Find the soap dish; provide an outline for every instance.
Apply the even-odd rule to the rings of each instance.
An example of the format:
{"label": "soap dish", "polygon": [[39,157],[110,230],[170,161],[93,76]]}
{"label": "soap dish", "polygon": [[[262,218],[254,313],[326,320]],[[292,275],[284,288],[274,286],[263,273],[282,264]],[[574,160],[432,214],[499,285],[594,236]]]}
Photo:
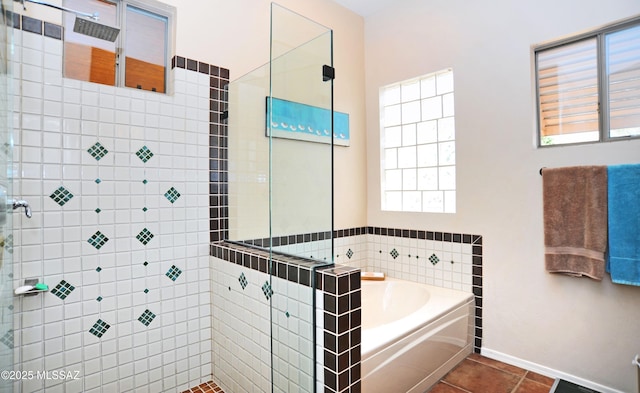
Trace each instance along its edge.
{"label": "soap dish", "polygon": [[380,281],[385,280],[385,274],[382,272],[367,272],[361,271],[361,280],[369,280]]}
{"label": "soap dish", "polygon": [[13,293],[17,296],[31,296],[36,294],[40,292],[45,292],[49,291],[49,287],[44,283],[40,283],[38,279],[26,279],[24,285],[15,289]]}

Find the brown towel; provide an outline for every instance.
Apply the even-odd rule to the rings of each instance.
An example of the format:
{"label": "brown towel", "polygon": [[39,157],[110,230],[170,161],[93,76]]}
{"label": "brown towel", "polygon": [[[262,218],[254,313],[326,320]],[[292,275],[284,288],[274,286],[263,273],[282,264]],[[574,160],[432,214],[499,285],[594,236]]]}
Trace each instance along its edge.
{"label": "brown towel", "polygon": [[602,281],[605,269],[605,260],[604,255],[607,244],[607,166],[581,166],[549,169],[542,170],[543,184],[545,263],[547,272],[561,273],[579,277],[585,276]]}

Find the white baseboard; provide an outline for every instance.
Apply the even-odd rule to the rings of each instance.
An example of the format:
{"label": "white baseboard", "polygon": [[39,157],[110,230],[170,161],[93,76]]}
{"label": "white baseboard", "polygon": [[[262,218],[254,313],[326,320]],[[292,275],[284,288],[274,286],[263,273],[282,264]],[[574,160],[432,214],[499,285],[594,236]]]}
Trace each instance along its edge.
{"label": "white baseboard", "polygon": [[560,378],[603,393],[626,393],[609,387],[607,387],[594,382],[544,366],[493,350],[483,347],[481,349],[481,355],[486,357],[535,372],[551,378]]}

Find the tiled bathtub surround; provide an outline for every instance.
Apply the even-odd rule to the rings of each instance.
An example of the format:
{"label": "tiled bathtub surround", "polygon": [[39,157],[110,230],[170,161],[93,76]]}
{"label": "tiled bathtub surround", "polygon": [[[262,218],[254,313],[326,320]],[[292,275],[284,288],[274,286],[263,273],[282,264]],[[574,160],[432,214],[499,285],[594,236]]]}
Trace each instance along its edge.
{"label": "tiled bathtub surround", "polygon": [[[380,271],[391,277],[469,292],[475,294],[475,330],[474,351],[480,353],[482,333],[482,237],[477,235],[378,227],[358,227],[334,231],[334,262],[341,265],[357,267],[364,271]],[[331,260],[331,240],[327,233],[300,234],[274,239],[274,249],[282,252],[293,253],[321,260]],[[268,239],[248,241],[255,244],[269,244]]]}
{"label": "tiled bathtub surround", "polygon": [[20,391],[106,392],[135,390],[180,391],[211,379],[211,304],[209,271],[209,136],[220,115],[212,109],[220,98],[217,86],[224,84],[220,68],[178,57],[174,58],[172,76],[174,94],[170,95],[101,85],[62,78],[62,42],[49,25],[35,34],[39,21],[30,19],[22,31],[15,29],[15,54],[12,63],[15,77],[13,96],[15,140],[14,194],[29,201],[33,209],[33,219],[15,216],[14,245],[14,287],[20,286],[26,278],[37,277],[50,286],[50,293],[15,300],[15,370],[56,370],[79,371],[78,380],[21,381],[15,388]]}

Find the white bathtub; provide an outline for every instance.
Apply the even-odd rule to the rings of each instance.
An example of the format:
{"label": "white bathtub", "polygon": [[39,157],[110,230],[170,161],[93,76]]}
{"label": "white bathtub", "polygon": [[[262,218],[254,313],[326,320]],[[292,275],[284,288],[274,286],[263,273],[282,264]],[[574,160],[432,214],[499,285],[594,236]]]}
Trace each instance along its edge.
{"label": "white bathtub", "polygon": [[383,281],[362,281],[362,387],[364,393],[385,392],[424,392],[446,374],[452,368],[472,351],[471,341],[473,325],[472,311],[473,295],[469,293],[400,280],[387,278]]}

